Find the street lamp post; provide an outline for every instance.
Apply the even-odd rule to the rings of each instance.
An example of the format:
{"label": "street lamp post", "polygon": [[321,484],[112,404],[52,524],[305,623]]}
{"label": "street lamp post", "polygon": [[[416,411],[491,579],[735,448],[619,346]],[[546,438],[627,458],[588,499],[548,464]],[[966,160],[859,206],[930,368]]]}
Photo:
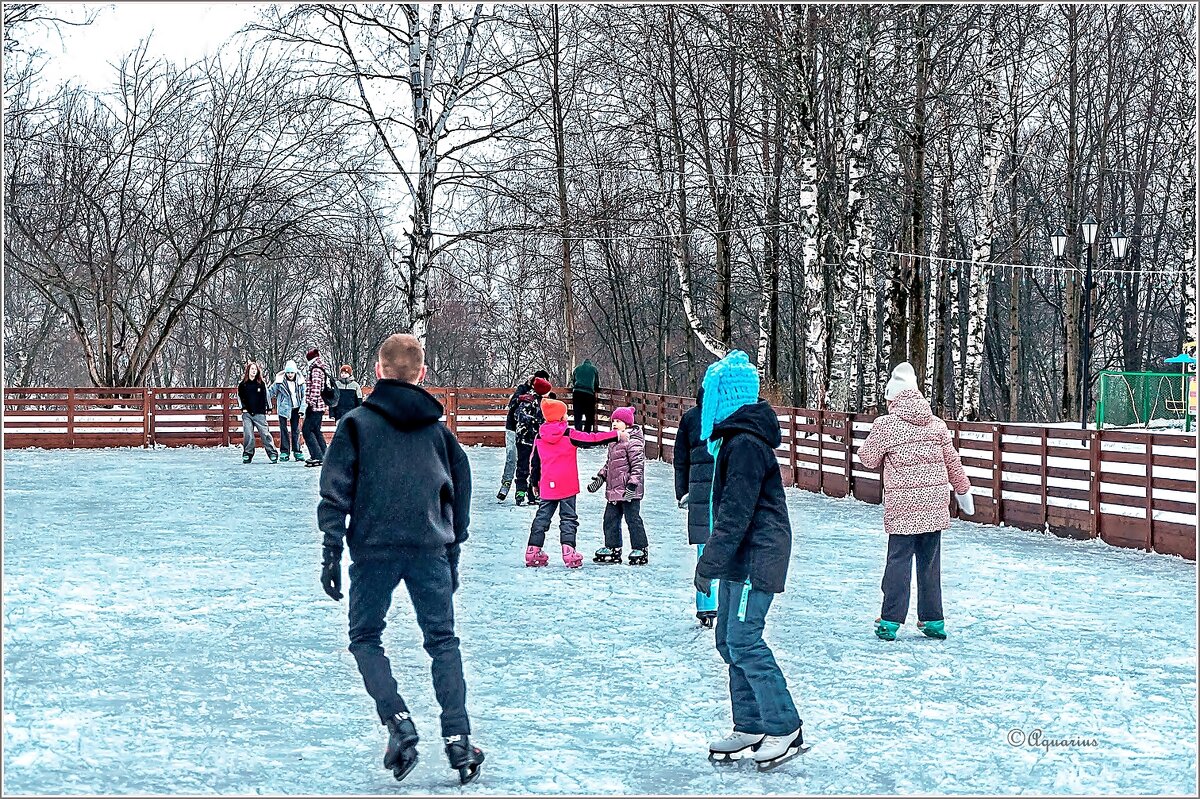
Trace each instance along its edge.
{"label": "street lamp post", "polygon": [[1099,232],[1099,224],[1093,214],[1089,214],[1080,227],[1087,250],[1087,266],[1084,289],[1084,301],[1082,327],[1082,342],[1080,380],[1080,391],[1082,400],[1081,427],[1086,430],[1090,404],[1091,321],[1090,317],[1093,274],[1093,248]]}

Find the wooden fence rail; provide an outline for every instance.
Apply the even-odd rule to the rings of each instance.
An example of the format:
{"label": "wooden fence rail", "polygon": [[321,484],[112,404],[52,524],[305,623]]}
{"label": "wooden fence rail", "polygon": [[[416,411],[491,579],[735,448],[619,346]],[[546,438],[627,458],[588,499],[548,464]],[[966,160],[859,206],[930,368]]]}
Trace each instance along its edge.
{"label": "wooden fence rail", "polygon": [[[1196,559],[1196,436],[1167,433],[1081,430],[1017,424],[947,422],[974,487],[976,509],[971,521],[1041,530],[1072,538],[1099,538],[1111,544]],[[152,389],[63,388],[4,389],[3,447],[224,446],[241,442],[241,422],[235,388]],[[783,434],[777,457],[785,483],[808,491],[878,503],[882,496],[880,475],[864,468],[855,455],[869,431],[873,415],[776,406]],[[429,391],[445,406],[445,421],[465,445],[503,446],[508,389],[430,387]],[[645,433],[648,457],[673,461],[673,441],[682,415],[695,403],[689,398],[613,389],[600,392],[597,415],[606,416],[618,405],[633,406]],[[336,424],[327,416],[322,427],[328,439]]]}

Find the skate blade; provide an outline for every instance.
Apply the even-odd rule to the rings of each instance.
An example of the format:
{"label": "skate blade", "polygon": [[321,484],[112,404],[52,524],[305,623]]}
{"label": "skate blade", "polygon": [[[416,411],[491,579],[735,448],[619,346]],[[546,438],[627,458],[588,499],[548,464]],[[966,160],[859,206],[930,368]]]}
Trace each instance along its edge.
{"label": "skate blade", "polygon": [[478,778],[481,769],[479,764],[458,769],[460,782],[461,785],[466,785],[474,781]]}
{"label": "skate blade", "polygon": [[753,754],[753,748],[748,748],[735,752],[723,753],[710,751],[709,756],[710,762],[717,766],[728,766],[737,765]]}
{"label": "skate blade", "polygon": [[415,768],[419,759],[415,756],[406,766],[400,767],[394,767],[392,771],[394,778],[398,781],[403,781]]}
{"label": "skate blade", "polygon": [[799,756],[806,753],[811,749],[811,745],[804,744],[795,748],[789,748],[787,753],[775,759],[768,761],[757,762],[758,771],[765,772],[773,770],[789,762]]}

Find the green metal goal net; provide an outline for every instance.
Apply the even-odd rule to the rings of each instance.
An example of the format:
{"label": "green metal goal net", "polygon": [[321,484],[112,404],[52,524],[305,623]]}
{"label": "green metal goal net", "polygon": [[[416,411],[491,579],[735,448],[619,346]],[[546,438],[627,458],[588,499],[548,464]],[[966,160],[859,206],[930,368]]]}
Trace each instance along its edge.
{"label": "green metal goal net", "polygon": [[1160,373],[1103,371],[1100,375],[1097,415],[1097,427],[1191,427],[1188,411],[1188,399],[1184,379],[1195,380],[1195,375]]}

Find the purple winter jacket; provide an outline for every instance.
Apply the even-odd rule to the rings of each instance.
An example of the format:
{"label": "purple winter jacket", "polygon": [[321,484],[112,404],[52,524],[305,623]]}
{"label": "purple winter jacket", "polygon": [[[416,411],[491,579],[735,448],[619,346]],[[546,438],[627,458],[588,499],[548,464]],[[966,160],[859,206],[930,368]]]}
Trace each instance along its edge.
{"label": "purple winter jacket", "polygon": [[605,478],[606,486],[605,497],[608,502],[623,502],[626,488],[631,486],[635,488],[635,499],[640,500],[644,498],[644,434],[639,425],[627,429],[628,440],[615,442],[609,445],[606,465],[598,473]]}

